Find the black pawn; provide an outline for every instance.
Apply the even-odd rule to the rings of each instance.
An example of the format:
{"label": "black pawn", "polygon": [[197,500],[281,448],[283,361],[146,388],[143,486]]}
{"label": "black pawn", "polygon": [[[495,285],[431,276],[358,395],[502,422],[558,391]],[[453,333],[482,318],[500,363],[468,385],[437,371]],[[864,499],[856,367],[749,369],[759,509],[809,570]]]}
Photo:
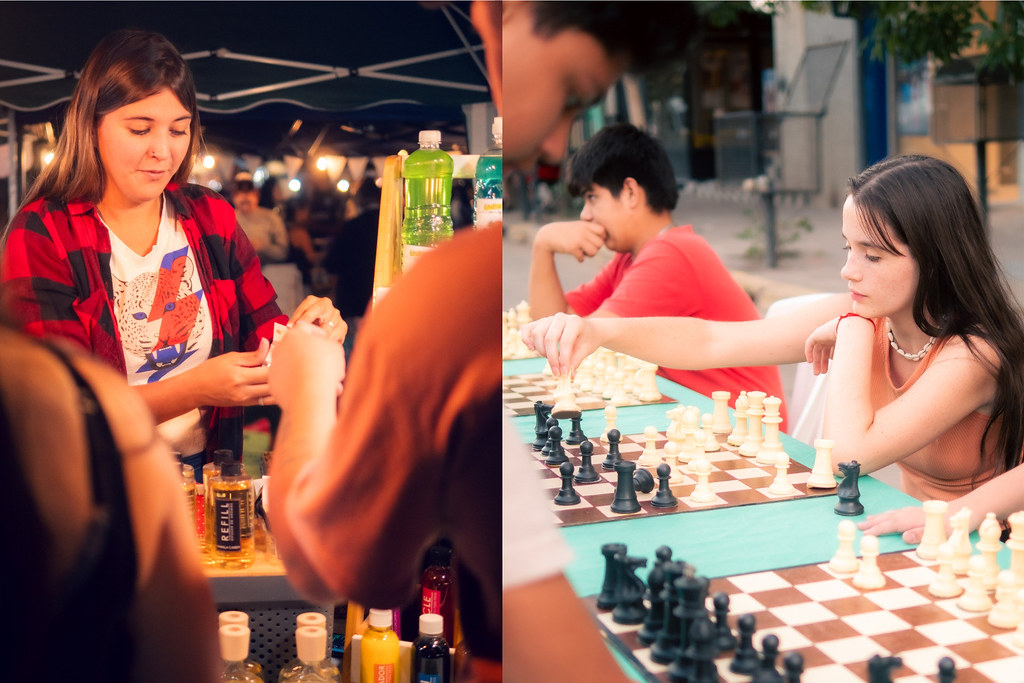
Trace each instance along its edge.
{"label": "black pawn", "polygon": [[717,592],[713,598],[713,602],[715,617],[715,638],[714,640],[717,650],[724,652],[732,651],[737,645],[737,639],[730,627],[728,621],[730,598],[725,592]]}
{"label": "black pawn", "polygon": [[802,673],[804,666],[803,656],[798,652],[790,652],[783,658],[784,679],[785,683],[800,683]]}
{"label": "black pawn", "polygon": [[875,654],[868,661],[868,675],[869,683],[891,683],[892,678],[891,675],[892,670],[902,666],[902,659],[897,656],[883,656]]}
{"label": "black pawn", "polygon": [[776,667],[776,662],[779,652],[779,642],[778,637],[773,634],[767,634],[762,640],[762,654],[760,665],[756,668],[752,679],[753,683],[782,683],[782,677]]}
{"label": "black pawn", "polygon": [[550,439],[549,440],[552,445],[550,451],[545,459],[545,464],[552,466],[559,465],[568,461],[568,457],[562,445],[562,429],[556,425],[551,427],[549,430]]}
{"label": "black pawn", "polygon": [[650,493],[654,488],[654,478],[647,469],[640,469],[635,472],[633,479],[634,487],[637,492],[644,493]]}
{"label": "black pawn", "polygon": [[845,516],[855,516],[864,513],[864,507],[859,501],[859,490],[858,481],[860,470],[860,464],[854,460],[849,462],[839,464],[839,468],[843,473],[844,477],[837,489],[838,501],[834,508],[834,513]]}
{"label": "black pawn", "polygon": [[550,431],[552,427],[558,426],[558,420],[552,417],[548,417],[545,423],[545,432],[547,437],[541,451],[541,456],[546,459],[550,454],[553,447],[553,443]]}
{"label": "black pawn", "polygon": [[753,644],[753,638],[756,628],[755,617],[751,614],[744,614],[737,619],[737,626],[739,635],[738,642],[733,659],[730,664],[730,671],[738,674],[751,675],[757,670],[760,661],[759,656]]}
{"label": "black pawn", "polygon": [[647,565],[647,559],[643,557],[637,557],[617,555],[617,559],[620,563],[620,573],[618,597],[618,601],[612,612],[613,621],[620,624],[638,624],[643,622],[647,615],[647,609],[643,601],[646,589],[645,583],[636,574],[637,569]]}
{"label": "black pawn", "polygon": [[571,422],[571,426],[569,434],[565,439],[565,443],[569,445],[575,445],[580,444],[587,439],[581,427],[582,415],[577,415],[570,418]]}
{"label": "black pawn", "polygon": [[659,464],[656,470],[659,482],[657,491],[651,501],[653,507],[664,508],[676,507],[679,503],[670,488],[669,481],[671,474],[671,466],[666,463]]}
{"label": "black pawn", "polygon": [[713,642],[714,636],[713,626],[707,617],[700,617],[693,622],[690,627],[688,653],[688,667],[686,671],[669,669],[669,679],[675,681],[686,681],[690,683],[715,683],[719,681],[717,667],[714,660],[716,652]]}
{"label": "black pawn", "polygon": [[561,487],[554,500],[555,504],[565,506],[580,504],[581,499],[573,487],[573,474],[574,468],[571,462],[566,461],[561,464],[559,470],[562,483]]}
{"label": "black pawn", "polygon": [[657,637],[658,632],[664,627],[665,600],[662,594],[665,581],[665,574],[662,560],[658,559],[648,576],[647,587],[647,600],[650,606],[647,616],[641,629],[637,634],[637,639],[645,645],[651,645]]}
{"label": "black pawn", "polygon": [[547,432],[547,421],[550,417],[551,405],[546,404],[541,401],[536,401],[534,404],[535,418],[536,416],[535,433],[536,437],[532,445],[533,451],[541,451],[546,443],[548,435]]}
{"label": "black pawn", "polygon": [[573,478],[576,483],[592,483],[600,481],[601,477],[592,464],[593,450],[593,444],[588,440],[584,440],[580,445],[580,452],[582,463],[579,469]]}
{"label": "black pawn", "polygon": [[610,507],[612,512],[623,514],[635,513],[641,510],[633,480],[633,476],[636,466],[633,461],[618,461],[614,467],[617,474],[617,481],[613,501]]}
{"label": "black pawn", "polygon": [[677,592],[673,587],[676,580],[683,575],[686,563],[669,561],[662,564],[665,575],[665,582],[662,594],[664,601],[665,621],[663,627],[658,633],[655,643],[651,646],[651,657],[653,661],[663,664],[667,664],[675,659],[681,645],[681,618],[675,609],[679,601]]}
{"label": "black pawn", "polygon": [[945,656],[938,661],[938,679],[939,683],[954,683],[956,676],[956,666],[954,661],[951,657]]}
{"label": "black pawn", "polygon": [[616,554],[625,555],[627,548],[625,544],[615,543],[608,543],[601,546],[601,553],[605,558],[605,571],[601,590],[595,603],[598,608],[607,610],[613,608],[617,602],[618,580],[618,565],[614,559]]}
{"label": "black pawn", "polygon": [[602,463],[602,469],[609,470],[615,470],[615,463],[622,460],[619,450],[619,444],[621,435],[618,429],[613,429],[608,431],[608,453],[605,459]]}

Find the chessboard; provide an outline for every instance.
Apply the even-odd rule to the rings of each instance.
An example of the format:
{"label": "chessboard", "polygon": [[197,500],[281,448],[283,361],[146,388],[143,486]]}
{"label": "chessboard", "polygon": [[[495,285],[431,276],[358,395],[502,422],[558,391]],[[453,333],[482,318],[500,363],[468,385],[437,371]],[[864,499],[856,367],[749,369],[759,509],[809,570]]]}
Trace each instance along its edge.
{"label": "chessboard", "polygon": [[[534,415],[534,402],[539,401],[549,404],[554,404],[554,391],[558,380],[553,376],[541,373],[504,376],[502,380],[502,401],[508,414],[516,416]],[[611,403],[600,394],[581,390],[577,388],[574,392],[575,401],[580,410],[601,410]],[[650,405],[669,403],[676,403],[675,399],[660,394],[658,401],[641,401],[633,394],[629,394],[629,401],[620,405],[627,406]]]}
{"label": "chessboard", "polygon": [[[777,475],[774,466],[759,465],[754,458],[740,455],[737,447],[727,444],[723,435],[719,440],[720,450],[705,453],[711,465],[709,483],[716,496],[715,500],[705,503],[691,502],[688,497],[697,484],[696,474],[683,469],[681,482],[669,486],[678,501],[677,507],[661,508],[650,504],[657,490],[657,477],[651,492],[636,494],[642,510],[628,515],[611,511],[615,491],[617,474],[611,470],[602,469],[601,464],[608,452],[608,444],[596,436],[589,439],[593,446],[592,466],[600,473],[601,480],[594,483],[575,483],[574,488],[581,499],[579,504],[568,506],[554,504],[554,497],[561,487],[561,479],[558,466],[547,466],[542,451],[533,451],[535,466],[541,476],[541,484],[551,497],[550,507],[561,525],[571,526],[644,516],[673,514],[706,509],[750,505],[797,498],[835,495],[837,489],[808,488],[806,484],[812,470],[795,459],[790,459],[788,477],[795,490],[789,495],[780,496],[767,492]],[[637,461],[646,446],[645,434],[621,435],[619,450],[622,460]],[[565,451],[576,472],[582,463],[578,446],[563,445]],[[668,441],[667,433],[659,431],[654,445],[662,453]]]}
{"label": "chessboard", "polygon": [[[772,570],[709,580],[708,597],[723,592],[730,596],[728,622],[735,633],[739,615],[752,614],[755,620],[754,647],[760,650],[763,638],[772,633],[779,641],[777,664],[787,653],[798,652],[803,658],[802,682],[841,683],[845,681],[869,681],[867,660],[876,655],[901,657],[902,665],[891,671],[891,681],[935,681],[940,658],[953,658],[957,681],[990,681],[1003,683],[1024,681],[1024,649],[1013,645],[1015,630],[995,627],[988,622],[986,613],[967,612],[956,606],[957,598],[939,599],[927,592],[937,570],[935,562],[921,559],[912,551],[878,555],[878,565],[885,578],[884,588],[863,591],[852,584],[852,574],[837,574],[825,563]],[[670,681],[667,665],[657,663],[650,657],[651,648],[637,640],[641,625],[625,625],[614,622],[611,610],[596,607],[597,595],[582,599],[611,644],[651,681]],[[721,681],[750,681],[750,677],[730,672],[732,652],[719,652],[714,660]],[[705,602],[713,616],[712,597]],[[966,586],[967,578],[958,581]]]}

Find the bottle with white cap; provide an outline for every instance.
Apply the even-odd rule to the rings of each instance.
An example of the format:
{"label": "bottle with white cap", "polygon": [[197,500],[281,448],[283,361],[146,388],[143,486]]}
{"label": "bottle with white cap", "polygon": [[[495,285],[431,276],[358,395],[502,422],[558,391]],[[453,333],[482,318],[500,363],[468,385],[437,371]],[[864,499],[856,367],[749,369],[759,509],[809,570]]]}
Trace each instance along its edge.
{"label": "bottle with white cap", "polygon": [[369,613],[369,626],[361,641],[360,680],[365,682],[386,681],[396,681],[398,675],[400,646],[398,636],[392,628],[392,611],[388,609],[378,609],[370,608]]}
{"label": "bottle with white cap", "polygon": [[221,655],[224,662],[219,681],[235,681],[245,683],[265,683],[263,678],[253,673],[246,665],[248,655],[250,632],[248,627],[237,624],[228,624],[220,627],[219,636]]}
{"label": "bottle with white cap", "polygon": [[325,628],[321,626],[300,626],[296,628],[295,635],[298,660],[296,664],[291,665],[282,669],[279,676],[279,683],[340,683],[340,678],[337,674],[337,669],[332,666],[325,669],[324,665],[327,633]]}
{"label": "bottle with white cap", "polygon": [[[318,629],[323,631],[322,641],[319,652],[320,660],[318,664],[319,670],[318,675],[325,677],[321,680],[332,681],[340,681],[341,677],[340,671],[334,664],[328,652],[327,641],[326,616],[318,612],[303,612],[296,616],[296,639],[297,651],[299,647],[299,629],[305,627]],[[286,678],[286,676],[297,676],[299,671],[307,666],[303,660],[301,652],[297,658],[282,668],[278,681],[307,680],[317,681],[322,679],[316,678]]]}
{"label": "bottle with white cap", "polygon": [[474,227],[479,228],[502,221],[502,196],[503,184],[502,161],[502,117],[496,117],[492,124],[492,146],[478,158],[475,172],[474,193]]}
{"label": "bottle with white cap", "polygon": [[412,642],[412,683],[448,683],[451,679],[451,659],[449,645],[443,635],[444,628],[443,617],[438,614],[421,614],[419,620],[419,636]]}
{"label": "bottle with white cap", "polygon": [[[218,626],[222,626],[234,624],[243,626],[249,629],[249,616],[246,612],[238,610],[226,610],[218,614]],[[263,678],[264,674],[262,664],[248,657],[245,661],[246,668],[252,673],[258,677]]]}
{"label": "bottle with white cap", "polygon": [[451,192],[454,163],[450,155],[440,149],[441,133],[437,130],[424,130],[419,132],[419,148],[407,157],[402,166],[402,174],[404,182],[404,218],[401,232],[403,272],[409,269],[415,260],[441,243],[451,238],[453,234],[453,224],[451,216]]}

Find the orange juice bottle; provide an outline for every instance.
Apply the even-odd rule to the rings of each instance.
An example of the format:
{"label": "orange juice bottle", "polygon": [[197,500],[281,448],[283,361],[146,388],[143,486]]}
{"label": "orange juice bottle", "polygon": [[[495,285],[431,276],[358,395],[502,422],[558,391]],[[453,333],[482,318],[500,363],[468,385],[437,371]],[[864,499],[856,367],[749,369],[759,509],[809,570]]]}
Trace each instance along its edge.
{"label": "orange juice bottle", "polygon": [[399,659],[399,637],[391,627],[392,621],[392,610],[370,608],[369,613],[369,627],[361,640],[360,680],[364,683],[397,683]]}

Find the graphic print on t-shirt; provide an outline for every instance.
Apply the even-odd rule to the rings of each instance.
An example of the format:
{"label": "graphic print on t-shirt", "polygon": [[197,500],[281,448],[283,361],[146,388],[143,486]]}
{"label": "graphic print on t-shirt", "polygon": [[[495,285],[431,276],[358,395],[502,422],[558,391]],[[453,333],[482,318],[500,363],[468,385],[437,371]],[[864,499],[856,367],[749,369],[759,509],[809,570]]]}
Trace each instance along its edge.
{"label": "graphic print on t-shirt", "polygon": [[157,273],[143,273],[126,282],[114,278],[116,311],[123,348],[126,355],[136,356],[136,363],[141,362],[138,373],[150,373],[146,383],[156,382],[180,365],[194,353],[203,325],[202,289],[192,291],[192,275],[195,267],[187,246],[165,254]]}

